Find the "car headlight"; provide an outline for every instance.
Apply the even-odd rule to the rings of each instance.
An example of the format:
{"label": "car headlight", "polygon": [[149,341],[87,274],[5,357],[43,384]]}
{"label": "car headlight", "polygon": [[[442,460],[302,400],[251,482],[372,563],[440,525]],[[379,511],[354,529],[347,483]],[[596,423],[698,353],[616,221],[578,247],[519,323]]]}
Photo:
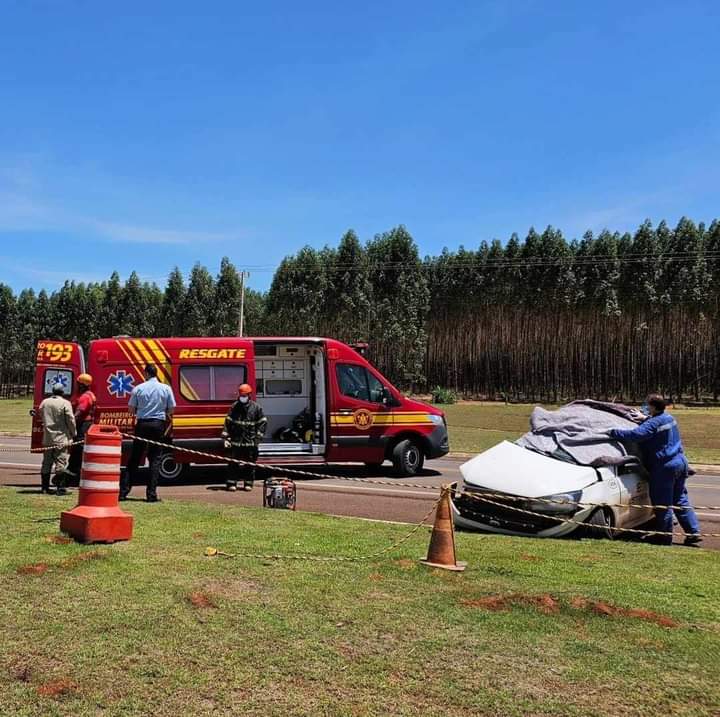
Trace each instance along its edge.
{"label": "car headlight", "polygon": [[444,423],[443,418],[441,415],[432,414],[428,414],[428,417],[433,424],[437,425],[441,425]]}
{"label": "car headlight", "polygon": [[578,502],[581,498],[582,490],[551,495],[536,499],[531,499],[524,501],[523,508],[533,512],[559,514],[570,514],[575,513],[578,509]]}

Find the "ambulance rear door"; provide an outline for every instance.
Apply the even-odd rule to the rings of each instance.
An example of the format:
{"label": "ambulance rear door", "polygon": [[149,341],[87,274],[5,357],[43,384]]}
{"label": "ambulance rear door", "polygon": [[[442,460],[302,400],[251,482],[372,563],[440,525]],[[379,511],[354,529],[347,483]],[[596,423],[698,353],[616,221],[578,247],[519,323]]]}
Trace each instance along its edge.
{"label": "ambulance rear door", "polygon": [[40,421],[38,409],[43,399],[51,395],[54,384],[60,383],[63,387],[65,397],[72,401],[76,399],[78,394],[76,380],[79,374],[85,372],[85,357],[82,347],[77,343],[48,340],[40,340],[37,345],[32,427],[31,448],[38,448],[42,446],[43,429]]}

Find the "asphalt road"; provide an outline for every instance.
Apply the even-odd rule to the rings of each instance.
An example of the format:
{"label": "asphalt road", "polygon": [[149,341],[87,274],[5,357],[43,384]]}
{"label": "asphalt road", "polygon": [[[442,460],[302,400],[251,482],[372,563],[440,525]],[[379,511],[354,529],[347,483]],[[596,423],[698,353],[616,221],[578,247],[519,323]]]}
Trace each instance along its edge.
{"label": "asphalt road", "polygon": [[[405,482],[437,489],[443,484],[461,480],[459,468],[464,459],[444,458],[427,462],[423,475],[407,480],[392,478],[389,466],[379,471],[370,471],[363,466],[354,465],[334,466],[311,466],[306,470],[331,475],[387,481],[393,485],[377,485],[348,481],[333,477],[318,479],[309,478],[297,480],[297,501],[299,510],[406,523],[417,523],[426,515],[438,491],[404,487],[396,484]],[[232,493],[224,490],[225,471],[221,466],[194,468],[189,479],[178,485],[162,485],[159,490],[160,497],[255,506],[262,506],[261,484],[257,482],[253,491]],[[41,459],[40,455],[28,453],[29,438],[0,437],[0,449],[0,485],[15,487],[22,492],[35,489],[39,486],[38,470]],[[696,505],[720,505],[720,476],[704,474],[692,476],[688,484],[691,501]],[[698,510],[703,532],[720,533],[720,511],[708,511]],[[720,549],[720,538],[705,538],[702,547]],[[144,486],[136,486],[129,499],[143,500]],[[679,532],[676,543],[683,539]]]}

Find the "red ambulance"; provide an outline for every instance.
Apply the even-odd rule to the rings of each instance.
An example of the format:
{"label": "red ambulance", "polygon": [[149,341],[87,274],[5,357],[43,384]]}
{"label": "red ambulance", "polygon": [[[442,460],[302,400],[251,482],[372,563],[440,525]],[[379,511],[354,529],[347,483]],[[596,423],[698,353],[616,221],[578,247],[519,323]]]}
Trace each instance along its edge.
{"label": "red ambulance", "polygon": [[[64,385],[69,399],[77,397],[76,376],[86,371],[94,377],[93,390],[97,397],[96,422],[117,425],[121,430],[132,433],[133,419],[126,408],[131,391],[143,380],[143,365],[154,362],[158,368],[158,378],[172,387],[178,404],[173,417],[173,445],[220,454],[224,452],[220,436],[228,408],[236,397],[238,384],[247,383],[256,388],[254,397],[270,420],[264,441],[261,445],[259,463],[296,465],[347,462],[360,462],[375,467],[390,459],[398,476],[413,476],[421,470],[425,459],[443,456],[449,451],[447,424],[442,410],[404,396],[363,357],[363,345],[352,347],[334,339],[306,337],[296,338],[139,338],[120,336],[90,342],[87,365],[82,347],[75,343],[46,340],[38,342],[34,402],[35,410],[57,381]],[[165,480],[178,479],[188,464],[213,462],[170,448],[163,456],[161,474]],[[32,433],[32,447],[41,445],[42,431],[35,411]]]}

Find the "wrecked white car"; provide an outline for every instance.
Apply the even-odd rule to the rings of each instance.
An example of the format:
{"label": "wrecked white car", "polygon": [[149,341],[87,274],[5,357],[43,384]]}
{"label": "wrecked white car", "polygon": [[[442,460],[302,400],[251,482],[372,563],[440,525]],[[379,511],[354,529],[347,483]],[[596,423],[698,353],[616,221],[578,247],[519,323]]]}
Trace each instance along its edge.
{"label": "wrecked white car", "polygon": [[[535,408],[531,417],[531,431],[514,443],[504,441],[462,465],[463,484],[453,495],[454,524],[461,528],[506,534],[557,537],[580,531],[587,536],[613,538],[618,534],[612,528],[637,528],[653,520],[653,509],[630,507],[630,503],[650,504],[647,475],[639,457],[627,451],[622,444],[608,438],[607,431],[613,428],[633,427],[632,410],[622,405],[580,400],[555,411]],[[578,522],[591,524],[578,527]]]}

